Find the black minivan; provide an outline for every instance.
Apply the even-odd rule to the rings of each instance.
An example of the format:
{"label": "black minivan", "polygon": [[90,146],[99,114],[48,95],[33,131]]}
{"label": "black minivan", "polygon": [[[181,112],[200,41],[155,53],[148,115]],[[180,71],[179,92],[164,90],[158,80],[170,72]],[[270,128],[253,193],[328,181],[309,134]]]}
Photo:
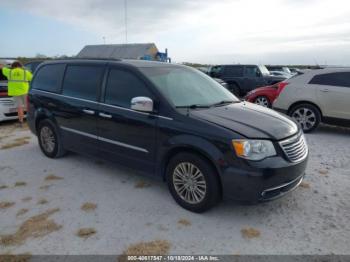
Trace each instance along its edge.
{"label": "black minivan", "polygon": [[308,149],[303,133],[293,121],[278,113],[260,106],[241,101],[219,84],[203,73],[186,66],[156,62],[129,60],[95,60],[74,59],[45,62],[38,67],[34,76],[29,94],[29,111],[28,120],[31,131],[37,135],[40,148],[45,155],[51,158],[63,156],[69,150],[111,160],[135,169],[143,173],[166,181],[173,197],[182,207],[195,212],[202,212],[213,206],[223,197],[253,203],[277,198],[296,188],[302,181],[307,163]]}

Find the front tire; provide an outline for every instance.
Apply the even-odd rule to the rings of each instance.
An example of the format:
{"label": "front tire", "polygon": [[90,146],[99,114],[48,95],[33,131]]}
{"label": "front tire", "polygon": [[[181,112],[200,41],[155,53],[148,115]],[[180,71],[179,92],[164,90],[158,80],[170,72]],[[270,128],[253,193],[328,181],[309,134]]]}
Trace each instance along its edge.
{"label": "front tire", "polygon": [[314,105],[308,104],[301,104],[294,107],[290,110],[289,115],[290,116],[299,124],[305,133],[311,132],[312,131],[317,128],[317,127],[321,121],[321,114],[319,110]]}
{"label": "front tire", "polygon": [[56,126],[51,120],[47,119],[40,121],[38,127],[38,140],[41,150],[47,157],[52,158],[58,158],[62,156],[66,153],[66,150],[64,150],[60,135]]}
{"label": "front tire", "polygon": [[167,181],[170,192],[177,203],[184,208],[193,212],[200,213],[208,210],[216,204],[220,198],[221,194],[218,176],[217,172],[207,160],[195,154],[189,153],[179,153],[172,158],[168,164],[166,173],[167,177]]}

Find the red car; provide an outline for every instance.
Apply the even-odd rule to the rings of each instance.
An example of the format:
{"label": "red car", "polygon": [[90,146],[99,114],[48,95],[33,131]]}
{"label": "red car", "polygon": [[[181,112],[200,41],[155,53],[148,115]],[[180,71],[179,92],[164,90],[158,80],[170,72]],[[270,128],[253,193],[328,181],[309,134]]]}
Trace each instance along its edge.
{"label": "red car", "polygon": [[262,106],[271,108],[272,104],[286,85],[288,85],[288,82],[282,82],[269,86],[261,87],[253,90],[248,93],[247,94],[244,99],[249,102],[251,102]]}

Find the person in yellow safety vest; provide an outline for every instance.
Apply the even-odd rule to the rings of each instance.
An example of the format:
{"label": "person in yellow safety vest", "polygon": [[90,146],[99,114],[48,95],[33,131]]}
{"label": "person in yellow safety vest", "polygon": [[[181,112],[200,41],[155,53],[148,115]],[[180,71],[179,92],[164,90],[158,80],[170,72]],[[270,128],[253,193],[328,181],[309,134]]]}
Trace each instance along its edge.
{"label": "person in yellow safety vest", "polygon": [[32,79],[32,75],[29,71],[24,69],[21,63],[17,61],[12,63],[11,68],[4,67],[3,65],[0,65],[0,71],[2,68],[2,73],[8,80],[8,95],[13,97],[17,108],[19,121],[22,127],[24,116],[24,110],[26,107],[26,97],[29,90],[29,83]]}

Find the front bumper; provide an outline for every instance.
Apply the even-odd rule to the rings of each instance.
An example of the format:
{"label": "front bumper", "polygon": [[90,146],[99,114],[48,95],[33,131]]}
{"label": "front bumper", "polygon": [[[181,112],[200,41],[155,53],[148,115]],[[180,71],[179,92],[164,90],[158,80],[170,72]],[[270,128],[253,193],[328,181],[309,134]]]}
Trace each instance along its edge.
{"label": "front bumper", "polygon": [[246,168],[234,167],[232,166],[225,169],[221,176],[224,198],[236,200],[244,202],[255,203],[275,199],[284,195],[298,187],[302,181],[305,173],[308,157],[306,157],[303,161],[296,163],[292,163],[279,156],[277,156],[257,162],[247,162]]}

